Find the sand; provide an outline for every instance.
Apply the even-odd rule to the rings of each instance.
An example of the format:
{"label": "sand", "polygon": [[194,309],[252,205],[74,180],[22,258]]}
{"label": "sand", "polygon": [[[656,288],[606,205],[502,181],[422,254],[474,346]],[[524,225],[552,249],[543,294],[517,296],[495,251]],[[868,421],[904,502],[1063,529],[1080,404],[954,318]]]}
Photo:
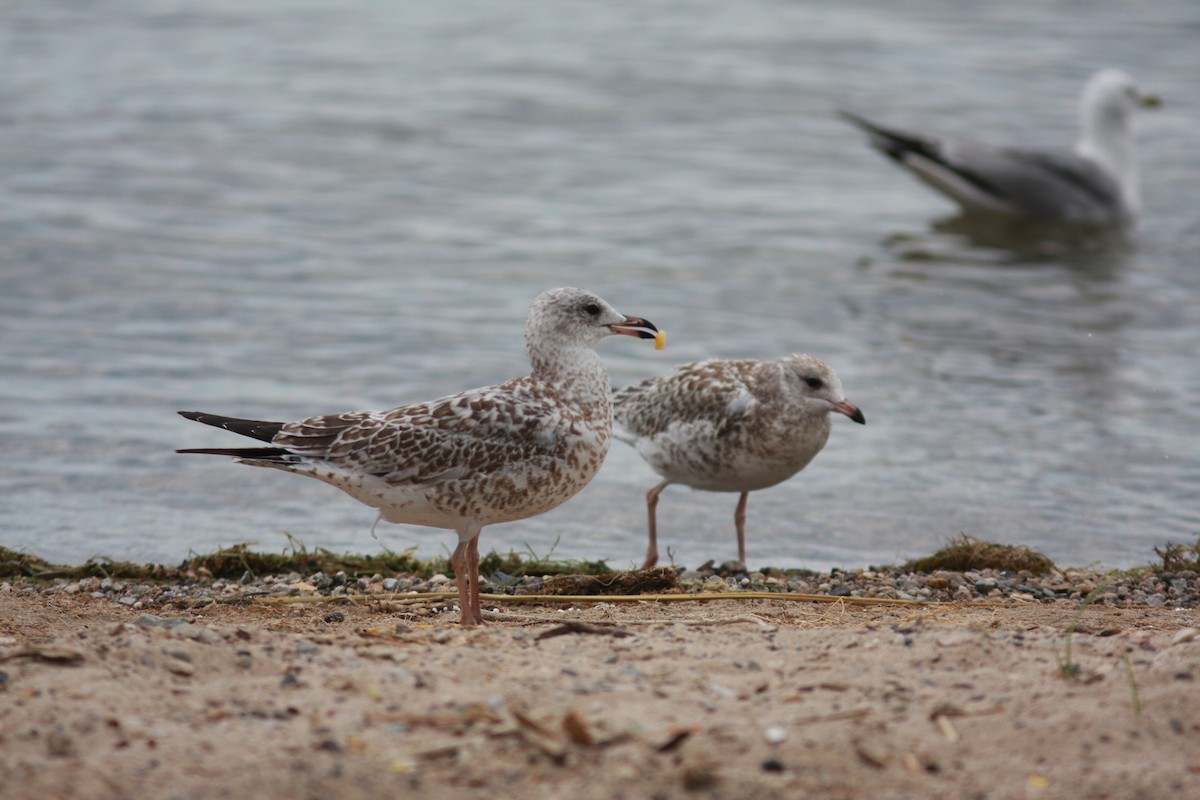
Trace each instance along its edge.
{"label": "sand", "polygon": [[[529,798],[1143,798],[1200,797],[1200,616],[1195,609],[1086,607],[1073,603],[996,606],[869,607],[764,601],[508,608],[483,629],[460,630],[452,612],[416,617],[389,603],[223,606],[146,615],[103,598],[9,590],[0,600],[0,798],[342,798],[375,797]],[[561,627],[568,621],[592,625],[574,630]]]}

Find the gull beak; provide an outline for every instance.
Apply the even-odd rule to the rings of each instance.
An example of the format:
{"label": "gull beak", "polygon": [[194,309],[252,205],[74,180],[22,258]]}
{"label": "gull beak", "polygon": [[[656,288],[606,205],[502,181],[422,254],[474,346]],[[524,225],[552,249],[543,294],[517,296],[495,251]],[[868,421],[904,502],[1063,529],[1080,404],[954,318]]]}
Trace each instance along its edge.
{"label": "gull beak", "polygon": [[626,335],[644,339],[655,339],[659,329],[651,322],[642,318],[634,317],[626,317],[622,322],[611,324],[607,326],[614,334]]}
{"label": "gull beak", "polygon": [[865,424],[865,417],[860,409],[852,403],[846,400],[844,400],[833,405],[836,411],[843,414],[855,422],[861,424]]}
{"label": "gull beak", "polygon": [[1143,92],[1138,94],[1137,98],[1139,105],[1145,108],[1156,109],[1164,105],[1160,96],[1153,93]]}

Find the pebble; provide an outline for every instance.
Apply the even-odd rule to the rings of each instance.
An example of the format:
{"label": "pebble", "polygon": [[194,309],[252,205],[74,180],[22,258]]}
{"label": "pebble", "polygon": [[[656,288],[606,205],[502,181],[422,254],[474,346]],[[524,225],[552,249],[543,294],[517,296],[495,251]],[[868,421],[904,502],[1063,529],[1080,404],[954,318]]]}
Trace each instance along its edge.
{"label": "pebble", "polygon": [[165,667],[171,673],[185,677],[191,677],[195,671],[194,665],[185,661],[174,660],[166,662]]}
{"label": "pebble", "polygon": [[167,618],[149,614],[142,614],[134,618],[133,624],[142,627],[154,627],[173,628],[181,625],[186,624],[186,620],[178,618]]}
{"label": "pebble", "polygon": [[1173,636],[1171,644],[1175,645],[1196,640],[1200,635],[1200,629],[1189,627],[1181,629]]}

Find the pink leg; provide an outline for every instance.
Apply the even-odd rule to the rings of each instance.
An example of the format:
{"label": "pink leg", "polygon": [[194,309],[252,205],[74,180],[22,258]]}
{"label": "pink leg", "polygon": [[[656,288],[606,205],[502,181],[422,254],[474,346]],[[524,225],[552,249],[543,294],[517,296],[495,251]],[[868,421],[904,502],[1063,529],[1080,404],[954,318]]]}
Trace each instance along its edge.
{"label": "pink leg", "polygon": [[460,607],[460,626],[469,627],[482,622],[482,617],[479,611],[478,588],[478,538],[481,527],[473,523],[458,531],[459,542],[450,558],[451,565],[454,569]]}
{"label": "pink leg", "polygon": [[656,535],[656,509],[659,496],[669,483],[667,481],[663,481],[648,492],[646,496],[647,501],[649,542],[643,566],[644,570],[656,566],[658,558]]}
{"label": "pink leg", "polygon": [[460,624],[465,627],[475,624],[470,614],[467,555],[467,551],[469,547],[469,542],[460,540],[451,556],[450,561],[455,573],[456,584],[459,597],[460,611]]}
{"label": "pink leg", "polygon": [[744,566],[746,565],[745,552],[744,532],[745,520],[745,513],[748,497],[748,492],[742,492],[740,496],[738,504],[736,508],[734,518],[737,536],[738,554],[739,562]]}
{"label": "pink leg", "polygon": [[475,537],[471,540],[468,548],[467,555],[470,579],[470,604],[471,614],[474,624],[484,624],[479,596],[479,562],[480,558],[478,547],[480,534],[476,533]]}

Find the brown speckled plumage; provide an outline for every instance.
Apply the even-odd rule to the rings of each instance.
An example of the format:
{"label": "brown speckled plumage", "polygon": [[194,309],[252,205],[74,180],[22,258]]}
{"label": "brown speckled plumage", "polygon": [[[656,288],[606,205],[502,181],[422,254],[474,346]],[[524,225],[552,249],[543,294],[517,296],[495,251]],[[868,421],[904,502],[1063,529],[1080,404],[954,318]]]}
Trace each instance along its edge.
{"label": "brown speckled plumage", "polygon": [[805,467],[825,445],[831,429],[829,412],[837,411],[862,424],[863,413],[845,399],[838,377],[821,360],[806,354],[792,354],[774,361],[713,359],[680,366],[671,375],[651,378],[615,392],[616,437],[632,445],[664,480],[647,493],[650,541],[644,566],[657,564],[656,507],[659,493],[670,483],[681,483],[697,489],[741,493],[735,517],[740,561],[745,562],[744,515],[748,492],[779,484]]}
{"label": "brown speckled plumage", "polygon": [[557,507],[582,489],[597,473],[610,446],[613,400],[606,368],[593,348],[604,337],[617,333],[653,339],[653,324],[619,314],[600,297],[580,289],[562,288],[542,292],[533,304],[526,322],[526,340],[533,370],[528,376],[423,403],[376,412],[347,412],[283,424],[181,411],[182,416],[268,442],[271,447],[183,450],[234,456],[247,465],[273,468],[325,481],[379,511],[379,520],[456,529],[460,542],[452,559],[458,579],[463,625],[482,622],[478,601],[478,533],[484,525],[527,518]]}

